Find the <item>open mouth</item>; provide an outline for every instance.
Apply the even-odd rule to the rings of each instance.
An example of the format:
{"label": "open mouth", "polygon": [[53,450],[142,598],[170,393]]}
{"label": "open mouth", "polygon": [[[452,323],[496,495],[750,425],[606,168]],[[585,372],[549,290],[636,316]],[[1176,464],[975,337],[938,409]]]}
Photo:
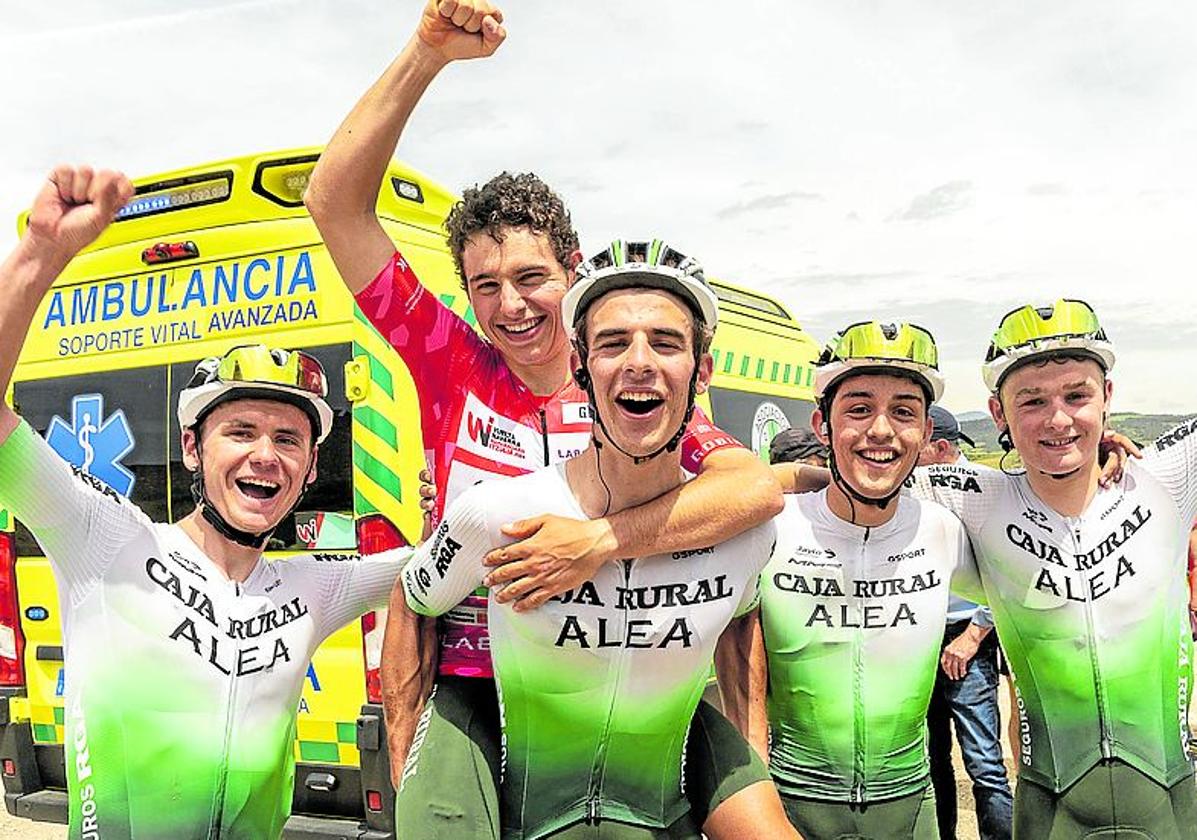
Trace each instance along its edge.
{"label": "open mouth", "polygon": [[502,324],[496,325],[498,329],[508,336],[516,338],[523,337],[532,331],[544,321],[546,316],[536,316],[538,317],[529,318],[514,324]]}
{"label": "open mouth", "polygon": [[278,483],[262,479],[242,478],[235,481],[238,488],[245,496],[259,500],[268,500],[273,498],[279,493],[281,488]]}
{"label": "open mouth", "polygon": [[898,454],[892,450],[878,450],[870,449],[868,450],[861,450],[856,453],[860,458],[870,463],[880,466],[886,466],[898,459]]}
{"label": "open mouth", "polygon": [[1079,434],[1065,437],[1053,439],[1044,439],[1040,441],[1040,444],[1050,450],[1061,450],[1066,449],[1076,443],[1079,439]]}
{"label": "open mouth", "polygon": [[650,413],[664,403],[664,398],[657,394],[651,392],[623,391],[618,394],[615,401],[623,410],[631,414],[642,416]]}

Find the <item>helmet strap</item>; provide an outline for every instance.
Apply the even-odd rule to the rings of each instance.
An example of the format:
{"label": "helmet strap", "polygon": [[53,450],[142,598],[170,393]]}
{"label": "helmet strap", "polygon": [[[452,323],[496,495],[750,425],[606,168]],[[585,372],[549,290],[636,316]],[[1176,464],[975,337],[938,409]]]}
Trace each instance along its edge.
{"label": "helmet strap", "polygon": [[[277,528],[277,524],[264,532],[255,533],[236,528],[219,512],[207,495],[203,479],[202,452],[198,423],[195,428],[196,444],[197,468],[192,474],[190,489],[193,501],[203,518],[207,522],[223,537],[239,545],[262,551]],[[311,472],[311,464],[309,460],[304,486],[292,507],[280,518],[280,522],[296,510],[307,492],[306,476]]]}
{"label": "helmet strap", "polygon": [[835,456],[832,426],[830,415],[831,400],[825,397],[820,406],[826,421],[826,429],[828,440],[828,468],[831,472],[833,483],[848,497],[850,506],[853,512],[853,522],[855,522],[855,501],[884,511],[892,500],[900,494],[906,482],[911,477],[918,461],[896,486],[892,492],[882,497],[869,497],[856,490],[844,477],[839,469]]}
{"label": "helmet strap", "polygon": [[[582,342],[577,341],[581,366],[577,372],[583,374],[576,377],[582,385],[587,395],[590,408],[596,424],[613,447],[636,465],[642,464],[665,452],[673,452],[678,448],[693,415],[697,391],[698,363],[700,357],[696,351],[694,370],[689,383],[686,412],[678,429],[666,443],[648,455],[636,455],[625,450],[614,440],[603,421],[595,398],[593,378],[590,376],[586,361],[588,349]],[[603,444],[596,435],[594,438],[596,449],[601,450]]]}

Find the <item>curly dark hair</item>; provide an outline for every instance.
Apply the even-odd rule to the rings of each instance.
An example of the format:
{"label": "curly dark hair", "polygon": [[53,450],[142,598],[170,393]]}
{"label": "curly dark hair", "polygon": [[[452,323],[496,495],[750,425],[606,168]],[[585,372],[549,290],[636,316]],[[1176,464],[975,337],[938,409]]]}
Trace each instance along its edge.
{"label": "curly dark hair", "polygon": [[480,187],[476,185],[464,191],[462,200],[453,207],[446,220],[447,240],[462,286],[466,286],[462,257],[465,245],[473,234],[483,231],[498,242],[503,240],[502,228],[526,226],[536,233],[547,235],[556,258],[563,267],[570,268],[570,255],[579,248],[579,240],[562,199],[534,173],[512,174],[504,171]]}

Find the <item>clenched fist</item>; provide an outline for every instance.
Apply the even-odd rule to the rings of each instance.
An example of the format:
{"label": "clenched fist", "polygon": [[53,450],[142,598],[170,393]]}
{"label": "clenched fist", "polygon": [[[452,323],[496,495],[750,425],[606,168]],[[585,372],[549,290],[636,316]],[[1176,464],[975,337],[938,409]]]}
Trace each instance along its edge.
{"label": "clenched fist", "polygon": [[134,187],[122,173],[106,170],[93,171],[92,167],[60,165],[54,169],[34,201],[28,220],[28,234],[38,247],[61,258],[68,260],[94,240],[113,220],[117,212],[134,194]]}
{"label": "clenched fist", "polygon": [[418,39],[447,61],[487,57],[494,53],[506,37],[506,31],[502,25],[503,15],[499,9],[487,0],[429,0],[423,11],[417,31]]}

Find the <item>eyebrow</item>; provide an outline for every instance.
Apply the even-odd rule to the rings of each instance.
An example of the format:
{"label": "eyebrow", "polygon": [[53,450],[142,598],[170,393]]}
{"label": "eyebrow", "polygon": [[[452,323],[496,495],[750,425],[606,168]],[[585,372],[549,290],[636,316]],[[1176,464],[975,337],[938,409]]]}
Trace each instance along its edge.
{"label": "eyebrow", "polygon": [[[684,340],[687,334],[683,331],[672,328],[662,327],[649,328],[648,332],[654,337],[671,337]],[[624,328],[609,328],[598,331],[595,335],[595,342],[604,338],[622,337],[630,334],[632,330]]]}
{"label": "eyebrow", "polygon": [[[529,263],[513,268],[511,272],[516,278],[532,273],[546,274],[551,273],[551,266],[545,263]],[[484,271],[467,278],[467,283],[471,283],[496,279],[495,273],[488,271]]]}
{"label": "eyebrow", "polygon": [[[876,394],[870,391],[864,390],[845,391],[842,398],[876,398]],[[919,394],[911,392],[894,394],[893,400],[905,401],[924,402],[923,397]]]}
{"label": "eyebrow", "polygon": [[[1062,390],[1069,391],[1083,389],[1095,390],[1093,383],[1089,380],[1078,380],[1071,383],[1067,383],[1062,386]],[[1035,396],[1044,393],[1044,389],[1038,387],[1029,386],[1018,389],[1015,394],[1015,398],[1026,396]]]}
{"label": "eyebrow", "polygon": [[[246,430],[257,431],[259,427],[254,423],[238,418],[224,421],[228,427],[238,430]],[[296,428],[285,426],[274,429],[274,433],[278,433],[289,434],[295,436],[301,436],[301,431]]]}

